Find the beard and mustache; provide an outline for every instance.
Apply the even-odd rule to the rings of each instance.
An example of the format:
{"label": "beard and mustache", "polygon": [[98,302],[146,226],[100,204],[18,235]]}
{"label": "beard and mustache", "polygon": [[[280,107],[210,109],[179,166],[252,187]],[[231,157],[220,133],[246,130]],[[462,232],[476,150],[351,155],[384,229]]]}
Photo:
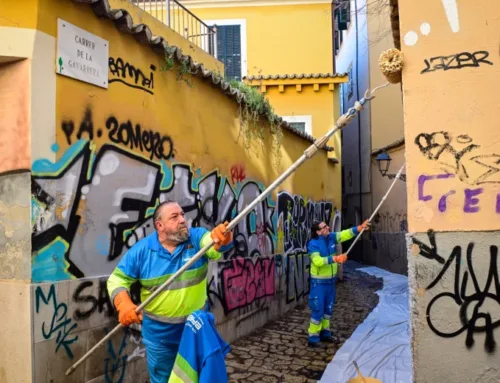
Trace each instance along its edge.
{"label": "beard and mustache", "polygon": [[174,243],[181,243],[187,241],[189,238],[189,231],[187,227],[188,226],[183,226],[178,229],[179,230],[169,232],[165,232],[165,235],[166,239]]}

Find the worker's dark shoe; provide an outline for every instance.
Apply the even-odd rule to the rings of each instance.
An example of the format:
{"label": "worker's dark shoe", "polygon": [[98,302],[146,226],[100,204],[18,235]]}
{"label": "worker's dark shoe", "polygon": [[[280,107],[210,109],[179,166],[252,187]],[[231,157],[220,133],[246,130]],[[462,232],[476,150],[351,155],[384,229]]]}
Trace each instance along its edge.
{"label": "worker's dark shoe", "polygon": [[330,330],[322,330],[320,334],[320,341],[323,342],[329,343],[333,343],[337,340],[336,339],[332,334]]}
{"label": "worker's dark shoe", "polygon": [[321,342],[330,343],[334,343],[336,342],[336,338],[334,336],[330,335],[326,336],[324,336],[320,338]]}
{"label": "worker's dark shoe", "polygon": [[312,348],[321,349],[325,347],[320,343],[318,342],[314,342],[308,341],[308,347]]}

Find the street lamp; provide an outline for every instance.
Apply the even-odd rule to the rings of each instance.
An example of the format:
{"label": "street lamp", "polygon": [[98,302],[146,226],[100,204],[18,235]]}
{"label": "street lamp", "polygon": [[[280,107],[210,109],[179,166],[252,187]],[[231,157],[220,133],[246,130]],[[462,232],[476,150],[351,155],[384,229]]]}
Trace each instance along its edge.
{"label": "street lamp", "polygon": [[[385,151],[377,155],[376,159],[379,172],[380,172],[383,177],[387,176],[390,180],[391,179],[395,178],[396,174],[387,174],[388,172],[391,160],[392,160],[390,156],[389,156]],[[406,182],[406,176],[405,174],[401,174],[400,179],[405,182]]]}

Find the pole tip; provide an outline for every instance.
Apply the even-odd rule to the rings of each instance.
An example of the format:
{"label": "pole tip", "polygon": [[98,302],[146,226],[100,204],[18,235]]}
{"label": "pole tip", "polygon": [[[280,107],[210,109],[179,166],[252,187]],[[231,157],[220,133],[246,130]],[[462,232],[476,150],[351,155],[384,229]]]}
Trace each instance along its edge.
{"label": "pole tip", "polygon": [[402,52],[395,48],[391,48],[381,53],[378,63],[380,69],[382,73],[387,79],[390,83],[395,84],[402,82],[402,74],[404,59]]}
{"label": "pole tip", "polygon": [[75,371],[75,366],[74,368],[73,366],[69,368],[65,373],[66,376],[69,376],[71,374]]}

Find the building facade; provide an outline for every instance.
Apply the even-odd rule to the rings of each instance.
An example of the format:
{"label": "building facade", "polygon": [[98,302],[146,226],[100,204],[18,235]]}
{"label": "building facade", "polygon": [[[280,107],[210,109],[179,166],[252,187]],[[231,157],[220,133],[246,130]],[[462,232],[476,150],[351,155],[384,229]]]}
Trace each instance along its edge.
{"label": "building facade", "polygon": [[[404,163],[404,137],[402,97],[401,87],[391,86],[376,96],[342,133],[342,150],[343,218],[346,226],[358,224],[370,216],[381,200],[392,182],[391,178]],[[384,1],[353,0],[349,2],[336,2],[335,19],[334,47],[336,61],[335,65],[338,72],[346,72],[349,76],[349,81],[341,86],[340,102],[341,112],[345,112],[358,100],[363,97],[366,90],[381,85],[386,82],[378,67],[380,53],[394,46],[391,25],[391,9],[388,3]],[[375,265],[396,273],[407,274],[407,262],[405,254],[405,235],[407,231],[406,204],[406,183],[399,180],[387,200],[382,206],[374,218],[372,231],[364,235],[353,250],[353,258],[361,262]],[[376,159],[380,153],[388,154],[391,159],[389,168],[384,176],[379,169],[382,164]]]}

